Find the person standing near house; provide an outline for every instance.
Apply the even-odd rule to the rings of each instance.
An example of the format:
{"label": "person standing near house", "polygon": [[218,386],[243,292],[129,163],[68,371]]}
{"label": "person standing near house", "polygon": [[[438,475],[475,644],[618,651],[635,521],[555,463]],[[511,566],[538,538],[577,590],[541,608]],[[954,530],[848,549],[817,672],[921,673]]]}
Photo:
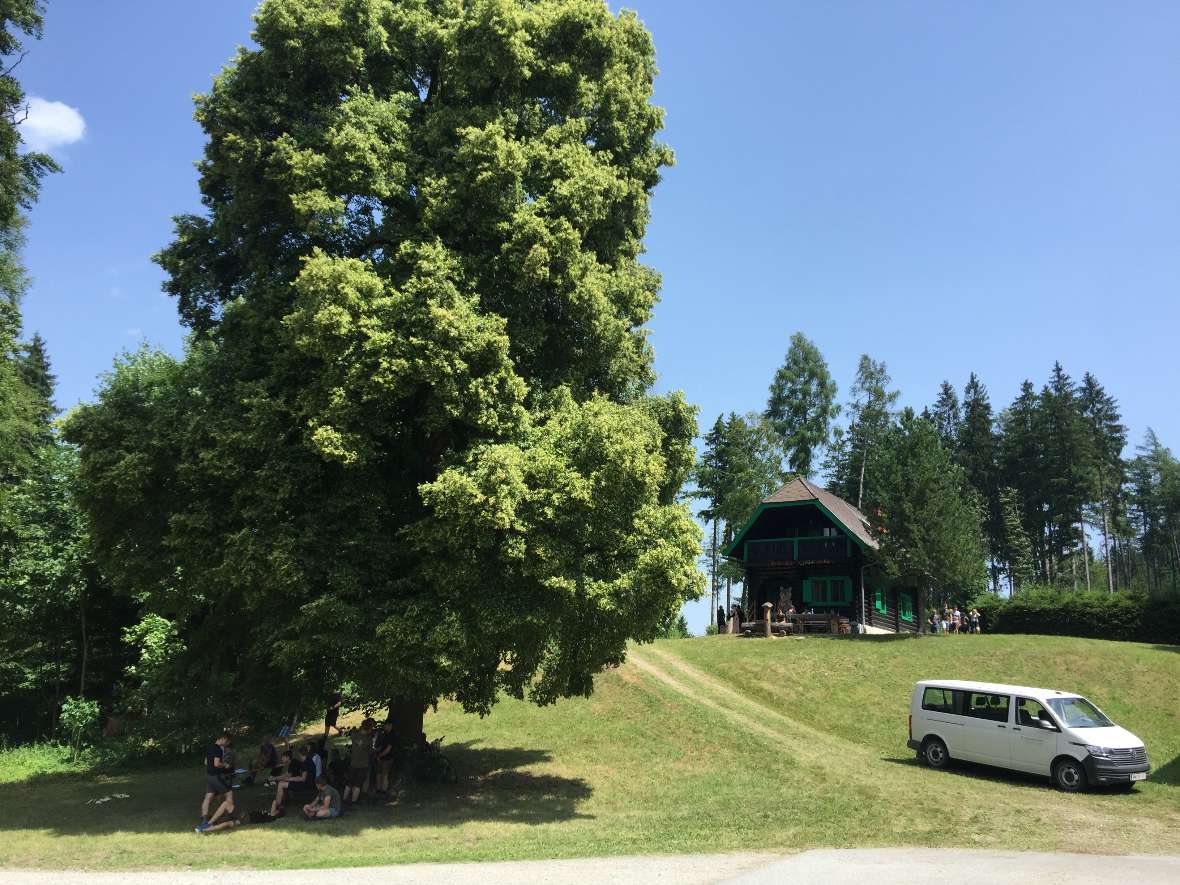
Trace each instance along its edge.
{"label": "person standing near house", "polygon": [[955,634],[961,634],[962,618],[961,611],[956,607],[952,613],[952,629]]}
{"label": "person standing near house", "polygon": [[970,612],[970,629],[972,633],[978,634],[981,632],[980,627],[981,615],[977,608],[973,607]]}
{"label": "person standing near house", "polygon": [[938,634],[938,621],[934,612],[931,612],[928,618],[928,632],[931,634]]}

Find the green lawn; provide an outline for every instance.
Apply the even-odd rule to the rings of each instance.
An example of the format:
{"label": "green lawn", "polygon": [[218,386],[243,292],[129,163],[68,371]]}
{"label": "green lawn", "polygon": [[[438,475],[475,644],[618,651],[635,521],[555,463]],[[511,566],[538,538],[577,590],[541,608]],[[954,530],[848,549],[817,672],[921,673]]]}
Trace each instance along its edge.
{"label": "green lawn", "polygon": [[[0,866],[121,868],[250,866],[268,868],[726,850],[790,851],[815,846],[929,845],[1118,852],[1174,852],[1180,835],[1180,648],[1059,638],[966,636],[894,640],[739,640],[722,636],[635,647],[628,665],[600,677],[595,697],[541,709],[506,700],[483,721],[445,705],[426,722],[429,735],[446,735],[446,750],[462,777],[457,785],[419,788],[401,805],[363,808],[337,821],[309,824],[294,819],[203,837],[193,834],[202,787],[200,761],[106,776],[56,773],[4,786],[6,813],[0,817]],[[1128,794],[1064,795],[1037,779],[975,767],[937,773],[916,765],[905,745],[909,691],[915,679],[942,676],[1028,683],[1082,691],[1147,743],[1154,767],[1149,780]],[[239,798],[248,809],[267,804],[266,791],[256,787]],[[132,796],[95,806],[86,801],[117,792]]]}

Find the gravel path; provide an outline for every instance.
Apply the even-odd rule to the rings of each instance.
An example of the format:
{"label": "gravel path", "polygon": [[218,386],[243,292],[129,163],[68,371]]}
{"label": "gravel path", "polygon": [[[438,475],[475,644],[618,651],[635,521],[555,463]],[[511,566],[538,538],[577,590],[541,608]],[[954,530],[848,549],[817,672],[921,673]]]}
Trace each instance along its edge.
{"label": "gravel path", "polygon": [[0,871],[0,885],[262,885],[288,885],[296,881],[350,881],[373,885],[408,885],[425,882],[440,885],[579,885],[643,885],[650,882],[674,885],[802,883],[896,885],[1012,885],[1017,882],[1044,885],[1116,885],[1133,881],[1134,885],[1174,885],[1180,881],[1180,857],[1083,855],[1079,854],[1015,852],[899,848],[895,849],[815,850],[792,856],[749,854],[651,856],[463,864],[414,864],[400,866],[297,871],[161,871],[122,873],[99,873],[75,871]]}

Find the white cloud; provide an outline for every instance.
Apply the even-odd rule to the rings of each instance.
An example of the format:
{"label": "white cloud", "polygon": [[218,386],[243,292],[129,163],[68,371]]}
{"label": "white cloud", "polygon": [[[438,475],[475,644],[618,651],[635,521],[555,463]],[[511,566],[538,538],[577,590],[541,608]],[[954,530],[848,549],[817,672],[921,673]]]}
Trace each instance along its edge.
{"label": "white cloud", "polygon": [[86,125],[84,119],[78,110],[58,101],[47,101],[38,97],[30,97],[28,101],[28,115],[20,125],[22,138],[31,151],[48,151],[77,142],[84,136]]}
{"label": "white cloud", "polygon": [[144,333],[142,329],[138,327],[132,327],[125,330],[125,336],[132,338],[144,338]]}

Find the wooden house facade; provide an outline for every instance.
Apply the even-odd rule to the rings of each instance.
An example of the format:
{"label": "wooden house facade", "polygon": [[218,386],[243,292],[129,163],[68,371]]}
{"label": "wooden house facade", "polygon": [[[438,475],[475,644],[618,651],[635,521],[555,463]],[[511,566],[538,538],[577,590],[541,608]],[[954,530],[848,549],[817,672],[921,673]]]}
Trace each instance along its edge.
{"label": "wooden house facade", "polygon": [[923,593],[916,587],[893,586],[880,571],[875,554],[879,546],[868,520],[850,503],[802,478],[795,478],[764,500],[722,554],[744,568],[743,609],[752,621],[763,617],[766,602],[777,617],[790,610],[830,615],[859,626],[858,632],[918,633],[925,617]]}

